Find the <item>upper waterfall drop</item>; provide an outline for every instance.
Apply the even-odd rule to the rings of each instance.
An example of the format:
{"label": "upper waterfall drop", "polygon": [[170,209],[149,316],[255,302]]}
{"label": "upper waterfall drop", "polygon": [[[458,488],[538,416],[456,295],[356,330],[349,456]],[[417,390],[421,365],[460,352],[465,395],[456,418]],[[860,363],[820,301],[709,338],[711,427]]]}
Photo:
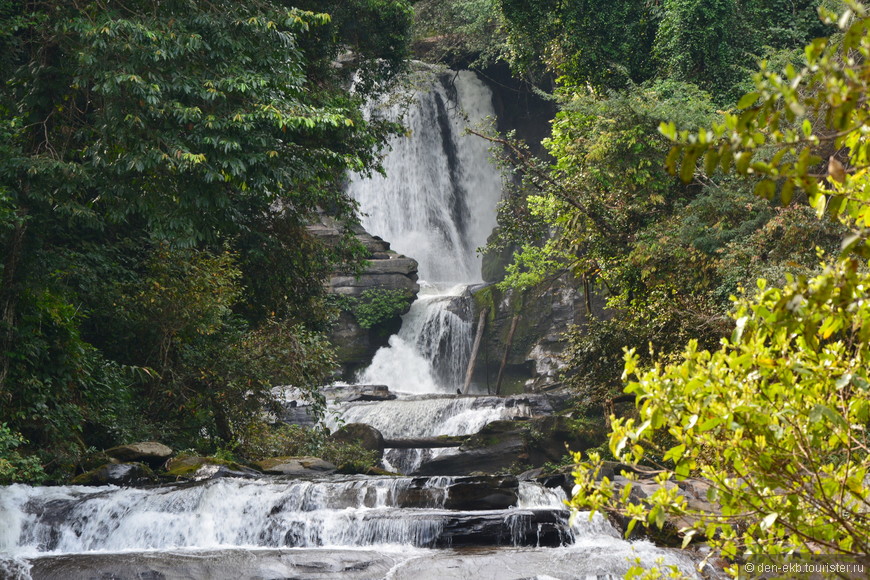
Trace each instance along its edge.
{"label": "upper waterfall drop", "polygon": [[353,175],[347,191],[359,203],[364,229],[389,241],[393,249],[418,261],[422,295],[403,319],[402,331],[390,338],[390,347],[378,350],[370,366],[358,378],[363,382],[388,385],[395,391],[418,393],[454,393],[461,383],[471,350],[471,322],[463,315],[469,313],[467,285],[482,282],[481,259],[476,250],[484,245],[496,224],[496,207],[502,196],[502,176],[491,158],[487,141],[465,133],[466,127],[480,125],[495,114],[491,92],[472,71],[440,71],[421,64],[416,90],[401,104],[371,104],[368,114],[402,121],[408,128],[407,135],[394,137],[384,161],[385,177],[379,175],[366,179]]}
{"label": "upper waterfall drop", "polygon": [[[408,136],[394,137],[390,143],[391,150],[383,161],[387,177],[377,175],[369,179],[353,178],[347,192],[359,202],[363,226],[370,232],[390,241],[393,249],[417,259],[421,279],[430,284],[476,283],[481,281],[481,260],[475,251],[485,243],[496,224],[496,206],[502,195],[502,182],[499,170],[490,160],[488,143],[476,136],[464,134],[465,128],[479,124],[495,114],[491,92],[471,70],[428,74],[428,85],[417,89],[402,120],[409,129]],[[403,106],[395,104],[388,107],[373,105],[370,114],[400,119]]]}

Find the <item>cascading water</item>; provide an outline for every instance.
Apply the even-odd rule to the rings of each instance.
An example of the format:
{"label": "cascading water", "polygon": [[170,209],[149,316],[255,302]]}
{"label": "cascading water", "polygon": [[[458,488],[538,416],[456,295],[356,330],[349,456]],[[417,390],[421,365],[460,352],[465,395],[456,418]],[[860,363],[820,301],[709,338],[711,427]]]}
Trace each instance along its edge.
{"label": "cascading water", "polygon": [[[579,514],[569,526],[564,492],[509,478],[437,477],[427,478],[347,477],[326,480],[226,479],[152,489],[11,486],[0,489],[0,572],[3,578],[186,578],[383,578],[419,580],[449,578],[514,579],[546,576],[559,579],[618,578],[636,561],[651,567],[659,558],[692,576],[692,562],[683,555],[659,550],[647,542],[626,543],[603,517]],[[499,545],[498,550],[464,553],[449,547]]]}
{"label": "cascading water", "polygon": [[[360,203],[363,226],[369,231],[390,241],[394,249],[418,260],[421,279],[434,284],[472,283],[481,281],[480,259],[475,250],[483,245],[496,224],[495,207],[502,193],[500,172],[489,160],[489,144],[477,137],[463,134],[467,126],[480,123],[494,114],[491,91],[471,71],[454,71],[438,74],[425,70],[420,75],[420,87],[414,94],[403,120],[408,129],[409,137],[396,137],[390,144],[391,150],[384,161],[386,176],[352,180],[347,191]],[[375,104],[370,114],[399,118],[405,108],[395,104],[384,110]]]}
{"label": "cascading water", "polygon": [[[481,281],[481,260],[475,251],[484,244],[495,226],[496,205],[502,194],[500,171],[491,163],[487,142],[477,137],[463,134],[466,126],[478,124],[494,114],[491,91],[470,71],[454,71],[438,74],[426,68],[421,74],[420,89],[414,93],[403,120],[409,130],[409,136],[394,139],[384,163],[386,176],[352,180],[347,191],[359,202],[365,229],[390,241],[393,248],[418,260],[422,294],[403,320],[402,331],[390,339],[390,346],[378,352],[369,368],[359,377],[360,382],[389,385],[395,391],[417,393],[454,393],[463,378],[471,347],[467,285]],[[405,109],[396,104],[381,110],[375,104],[369,113],[397,119]]]}

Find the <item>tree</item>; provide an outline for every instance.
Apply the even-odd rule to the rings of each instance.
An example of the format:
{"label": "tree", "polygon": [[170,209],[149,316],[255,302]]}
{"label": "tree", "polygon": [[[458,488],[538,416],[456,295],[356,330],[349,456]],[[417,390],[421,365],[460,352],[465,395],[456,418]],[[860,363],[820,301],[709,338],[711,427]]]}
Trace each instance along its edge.
{"label": "tree", "polygon": [[653,69],[648,57],[654,40],[657,20],[652,4],[621,0],[604,4],[582,0],[559,2],[552,0],[498,0],[505,21],[508,34],[509,61],[516,70],[538,75],[542,64],[564,78],[567,83],[581,85],[588,83],[595,87],[614,88],[624,87],[629,82],[641,82],[652,77]]}
{"label": "tree", "polygon": [[[0,278],[0,419],[42,449],[67,445],[79,448],[119,436],[119,418],[138,406],[149,421],[163,421],[164,393],[198,388],[198,400],[208,402],[206,382],[178,384],[179,377],[192,377],[196,359],[188,350],[199,346],[216,354],[215,342],[230,345],[254,338],[280,349],[290,358],[312,355],[326,344],[306,334],[323,326],[322,276],[332,265],[360,257],[352,242],[329,249],[307,235],[305,227],[322,210],[347,223],[356,219],[354,202],[341,189],[346,170],[366,173],[378,169],[378,150],[398,127],[394,123],[363,119],[360,104],[371,95],[388,90],[405,61],[411,11],[403,0],[368,0],[329,4],[335,15],[305,10],[282,0],[122,2],[52,0],[48,2],[0,2]],[[314,388],[326,371],[302,372],[291,363],[280,380]],[[260,331],[278,320],[299,340],[270,340]],[[345,65],[338,55],[355,49],[355,62]],[[167,271],[193,273],[168,284]],[[202,423],[214,433],[214,412]],[[348,80],[359,70],[358,83],[352,91]],[[158,321],[158,326],[142,331],[146,321]]]}
{"label": "tree", "polygon": [[760,177],[755,194],[788,203],[800,188],[820,215],[836,216],[854,231],[842,241],[842,254],[817,275],[790,277],[780,289],[759,280],[757,294],[738,299],[733,314],[735,332],[715,351],[700,350],[692,341],[678,361],[641,369],[635,352],[626,353],[626,391],[637,398],[639,418],[614,418],[610,447],[617,460],[660,468],[660,483],[698,474],[711,482],[708,499],[719,504],[720,510],[690,509],[673,486],[664,486],[644,504],[628,505],[628,489],[616,495],[607,479],[594,482],[595,459],[577,472],[579,491],[572,501],[575,506],[620,510],[636,522],[661,526],[668,514],[697,518],[683,530],[686,543],[703,536],[715,552],[735,561],[755,555],[828,553],[853,556],[865,564],[870,542],[867,511],[870,452],[866,431],[870,416],[868,361],[870,350],[870,310],[865,296],[870,279],[866,269],[868,209],[866,111],[861,105],[867,95],[870,20],[866,6],[852,1],[841,15],[822,10],[823,18],[840,26],[843,37],[819,39],[806,47],[807,65],[802,69],[787,68],[784,77],[763,68],[755,77],[756,91],[741,99],[742,113],[726,115],[723,122],[697,132],[678,133],[671,124],[661,130],[677,141],[668,163],[684,177],[691,179],[702,157],[709,173],[712,167]]}

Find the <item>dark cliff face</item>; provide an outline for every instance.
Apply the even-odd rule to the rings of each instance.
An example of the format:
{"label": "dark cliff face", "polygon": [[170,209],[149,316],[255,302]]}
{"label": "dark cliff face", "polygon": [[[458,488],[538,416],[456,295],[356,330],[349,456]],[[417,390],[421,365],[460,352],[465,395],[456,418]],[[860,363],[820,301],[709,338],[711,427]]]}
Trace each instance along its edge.
{"label": "dark cliff face", "polygon": [[[501,134],[514,131],[519,139],[526,142],[536,155],[546,155],[541,145],[542,140],[550,135],[551,123],[557,112],[556,102],[541,97],[532,85],[527,82],[512,76],[509,66],[504,63],[498,63],[476,72],[493,93],[493,104],[497,117],[496,127]],[[553,81],[546,78],[544,90],[553,91]]]}

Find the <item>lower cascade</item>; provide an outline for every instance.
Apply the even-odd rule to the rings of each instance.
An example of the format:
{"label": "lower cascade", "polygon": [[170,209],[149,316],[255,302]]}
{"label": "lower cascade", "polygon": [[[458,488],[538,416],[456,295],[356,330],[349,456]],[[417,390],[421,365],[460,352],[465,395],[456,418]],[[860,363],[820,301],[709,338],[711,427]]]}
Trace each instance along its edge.
{"label": "lower cascade", "polygon": [[627,543],[603,517],[579,513],[571,521],[562,492],[507,476],[477,477],[376,477],[342,476],[329,479],[295,480],[277,478],[249,479],[226,478],[150,489],[65,487],[41,488],[15,485],[0,489],[0,571],[4,578],[289,578],[522,578],[531,577],[580,578],[618,578],[637,562],[651,566],[660,558],[690,575],[693,563],[680,553],[663,551],[646,542]]}

